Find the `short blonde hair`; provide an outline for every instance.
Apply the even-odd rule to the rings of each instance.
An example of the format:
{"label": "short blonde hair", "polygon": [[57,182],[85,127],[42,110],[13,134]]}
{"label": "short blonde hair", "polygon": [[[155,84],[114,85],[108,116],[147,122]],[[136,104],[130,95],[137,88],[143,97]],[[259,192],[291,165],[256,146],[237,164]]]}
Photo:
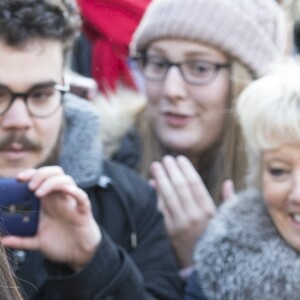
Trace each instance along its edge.
{"label": "short blonde hair", "polygon": [[294,61],[290,60],[276,64],[270,73],[264,77],[255,81],[244,90],[238,100],[236,109],[241,128],[244,136],[248,161],[248,184],[253,186],[260,187],[261,181],[261,159],[263,151],[276,148],[282,145],[300,143],[300,66]]}

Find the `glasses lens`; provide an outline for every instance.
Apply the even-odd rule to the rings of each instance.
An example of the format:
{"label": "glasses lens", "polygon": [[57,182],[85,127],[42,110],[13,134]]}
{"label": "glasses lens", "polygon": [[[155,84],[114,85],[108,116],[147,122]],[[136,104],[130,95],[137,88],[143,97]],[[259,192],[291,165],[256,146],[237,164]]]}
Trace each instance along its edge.
{"label": "glasses lens", "polygon": [[7,89],[3,88],[0,87],[0,114],[5,112],[8,108],[10,104],[11,100],[12,97],[10,92]]}
{"label": "glasses lens", "polygon": [[182,64],[182,71],[187,81],[194,84],[204,84],[208,82],[212,79],[215,74],[216,69],[214,65],[206,62],[198,61],[190,61],[192,62],[187,62]]}
{"label": "glasses lens", "polygon": [[144,74],[147,79],[154,80],[163,80],[166,73],[168,69],[168,65],[169,65],[167,61],[160,57],[149,57],[145,58],[144,63],[142,69]]}
{"label": "glasses lens", "polygon": [[33,90],[29,93],[27,102],[28,108],[30,112],[33,116],[41,117],[45,117],[50,115],[55,112],[60,105],[61,103],[61,96],[60,91],[56,90],[54,86],[50,86],[48,87],[41,87],[33,89]]}

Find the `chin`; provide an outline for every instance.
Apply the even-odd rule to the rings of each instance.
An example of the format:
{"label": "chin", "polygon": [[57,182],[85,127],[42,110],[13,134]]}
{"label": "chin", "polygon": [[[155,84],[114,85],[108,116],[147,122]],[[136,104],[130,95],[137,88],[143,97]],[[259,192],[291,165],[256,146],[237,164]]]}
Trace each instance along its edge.
{"label": "chin", "polygon": [[24,168],[15,168],[9,167],[11,168],[2,168],[0,174],[0,178],[15,178],[19,172],[20,173],[22,171],[26,170],[28,168],[22,167]]}
{"label": "chin", "polygon": [[296,236],[292,237],[288,237],[285,239],[290,246],[297,251],[300,252],[300,238],[299,236]]}
{"label": "chin", "polygon": [[168,149],[169,149],[170,152],[174,152],[175,154],[179,154],[186,155],[186,154],[191,152],[192,145],[190,145],[186,143],[178,143],[178,140],[174,142],[175,141],[165,140],[167,141],[163,141],[164,146]]}

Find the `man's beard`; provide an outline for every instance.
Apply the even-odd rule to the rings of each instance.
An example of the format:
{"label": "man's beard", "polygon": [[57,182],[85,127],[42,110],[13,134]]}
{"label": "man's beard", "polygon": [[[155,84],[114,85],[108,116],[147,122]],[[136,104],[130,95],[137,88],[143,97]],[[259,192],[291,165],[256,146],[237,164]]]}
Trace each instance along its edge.
{"label": "man's beard", "polygon": [[42,167],[45,166],[51,166],[58,165],[59,159],[60,146],[59,139],[58,139],[54,147],[45,160],[37,165],[36,168]]}
{"label": "man's beard", "polygon": [[42,148],[41,144],[35,141],[30,140],[26,135],[17,132],[13,132],[8,135],[2,139],[0,139],[0,151],[6,151],[11,149],[11,145],[14,143],[20,144],[24,150],[36,151],[40,151]]}
{"label": "man's beard", "polygon": [[[10,150],[13,143],[16,143],[22,146],[22,149],[29,151],[35,152],[42,151],[43,147],[42,146],[38,141],[34,141],[28,138],[26,135],[15,132],[13,132],[10,134],[1,140],[0,138],[0,151],[3,151]],[[58,162],[60,143],[60,138],[58,138],[56,143],[55,145],[45,160],[41,162],[36,166],[32,166],[32,167],[37,168],[44,166],[49,166],[56,165]]]}

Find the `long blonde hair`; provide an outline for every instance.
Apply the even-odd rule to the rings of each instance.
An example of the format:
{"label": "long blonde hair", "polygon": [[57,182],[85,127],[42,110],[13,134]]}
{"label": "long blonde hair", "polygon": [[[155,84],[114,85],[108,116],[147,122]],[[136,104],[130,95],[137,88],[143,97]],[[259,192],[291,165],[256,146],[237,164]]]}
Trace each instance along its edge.
{"label": "long blonde hair", "polygon": [[[213,198],[218,204],[221,198],[221,188],[222,184],[225,179],[232,179],[237,189],[244,187],[244,176],[246,169],[246,161],[244,158],[244,146],[239,127],[236,121],[234,110],[235,103],[237,98],[243,89],[252,81],[252,77],[249,71],[237,61],[233,61],[231,67],[231,96],[228,102],[228,106],[226,112],[226,117],[224,129],[221,140],[217,142],[214,146],[203,153],[199,154],[199,159],[204,162],[201,170],[197,170],[200,174]],[[164,155],[168,154],[167,149],[161,144],[152,128],[148,118],[146,108],[139,114],[137,126],[142,139],[143,148],[139,172],[146,178],[151,178],[150,170],[150,166],[153,161],[160,161]]]}
{"label": "long blonde hair", "polygon": [[21,295],[20,288],[18,287],[17,280],[8,262],[8,260],[4,248],[0,242],[0,299],[7,300],[22,300],[23,298]]}

